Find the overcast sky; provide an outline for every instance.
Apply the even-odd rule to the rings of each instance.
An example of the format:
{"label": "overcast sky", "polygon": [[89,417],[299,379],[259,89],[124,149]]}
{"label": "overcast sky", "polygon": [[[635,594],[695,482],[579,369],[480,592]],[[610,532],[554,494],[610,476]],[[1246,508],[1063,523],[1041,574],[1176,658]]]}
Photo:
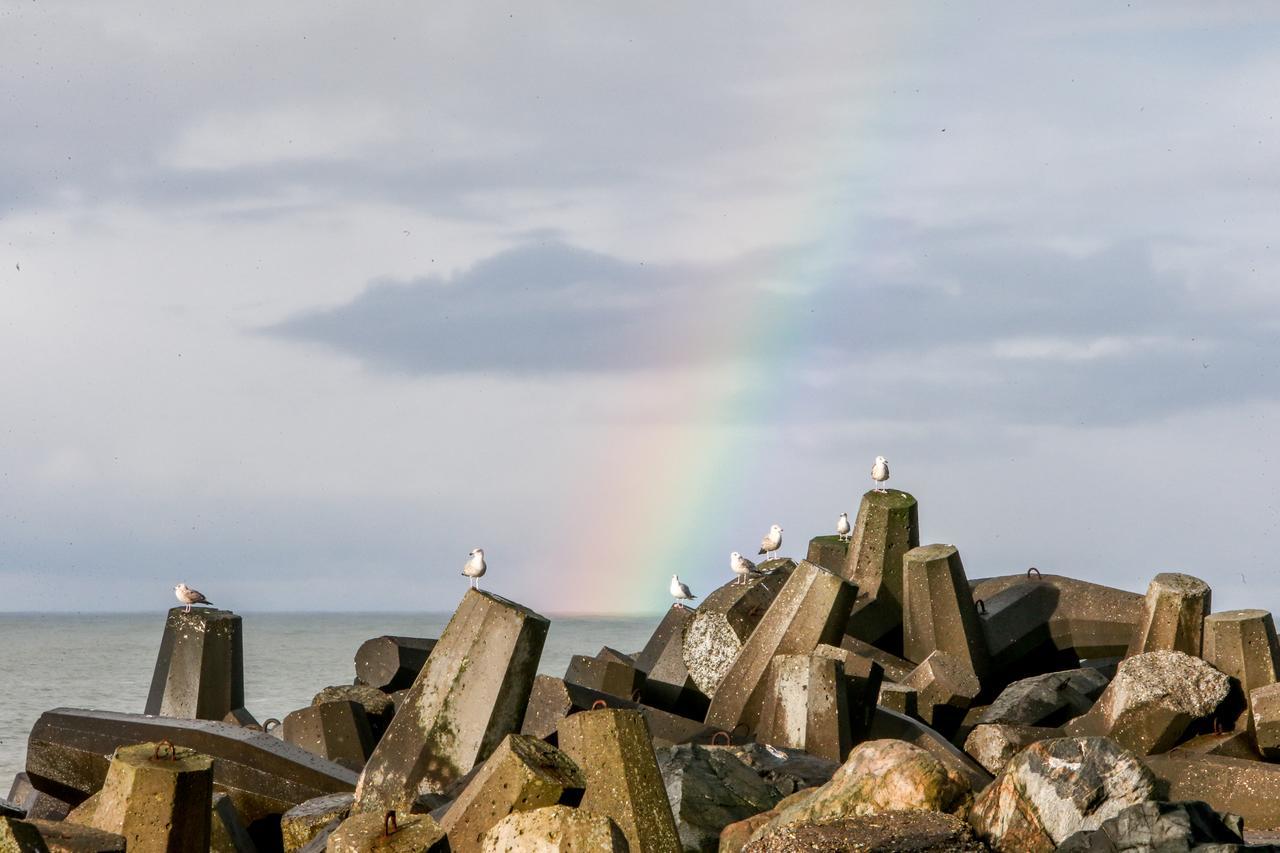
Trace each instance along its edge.
{"label": "overcast sky", "polygon": [[450,609],[462,593],[461,562],[478,545],[490,556],[486,587],[548,612],[659,610],[674,571],[702,595],[729,578],[728,552],[753,552],[770,523],[783,524],[788,554],[856,508],[874,455],[890,457],[896,485],[919,497],[923,540],[956,543],[972,578],[1036,567],[1140,590],[1157,571],[1186,571],[1212,583],[1216,609],[1280,604],[1280,281],[1280,10],[1272,3],[915,4],[179,3],[0,0],[0,611],[163,609],[180,579],[234,610]]}

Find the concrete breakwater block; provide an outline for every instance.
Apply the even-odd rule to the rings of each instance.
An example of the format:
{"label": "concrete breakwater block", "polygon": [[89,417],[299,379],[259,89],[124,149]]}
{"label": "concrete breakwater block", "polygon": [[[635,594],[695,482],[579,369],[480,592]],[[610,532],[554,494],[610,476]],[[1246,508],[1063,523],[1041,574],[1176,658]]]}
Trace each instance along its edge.
{"label": "concrete breakwater block", "polygon": [[47,853],[47,848],[37,828],[31,824],[23,821],[14,816],[0,814],[0,851],[7,853]]}
{"label": "concrete breakwater block", "polygon": [[380,739],[395,712],[395,701],[392,696],[373,687],[362,685],[333,685],[325,688],[316,693],[311,702],[313,706],[332,701],[350,701],[361,707],[366,717],[374,742]]}
{"label": "concrete breakwater block", "polygon": [[694,613],[683,633],[682,656],[690,676],[699,689],[710,698],[743,645],[772,603],[795,565],[789,561],[785,561],[793,567],[769,577],[750,578],[746,583],[731,581],[710,593]]}
{"label": "concrete breakwater block", "polygon": [[726,826],[773,808],[782,797],[777,787],[763,779],[752,767],[728,748],[682,744],[657,751],[657,759],[684,850],[715,850],[722,831]]}
{"label": "concrete breakwater block", "polygon": [[520,733],[556,743],[559,725],[569,715],[599,707],[637,710],[643,715],[649,728],[655,747],[689,742],[706,743],[715,738],[718,731],[702,722],[638,703],[625,700],[608,694],[571,684],[551,676],[539,675],[535,679]]}
{"label": "concrete breakwater block", "polygon": [[956,730],[981,691],[981,686],[977,677],[963,660],[957,659],[945,651],[933,651],[905,680],[903,686],[915,688],[918,699],[918,710],[921,720],[945,734],[951,734]]}
{"label": "concrete breakwater block", "polygon": [[585,775],[567,755],[555,747],[530,736],[508,735],[478,770],[447,811],[440,822],[446,833],[453,853],[477,853],[482,849],[484,837],[493,826],[513,812],[560,804],[575,806],[581,801],[587,782]]}
{"label": "concrete breakwater block", "polygon": [[514,812],[496,824],[485,836],[481,849],[485,853],[576,853],[588,851],[595,853],[627,853],[631,850],[619,826],[608,817],[561,805],[555,805],[527,811]]}
{"label": "concrete breakwater block", "polygon": [[942,651],[981,680],[988,673],[989,663],[985,639],[958,550],[953,545],[935,544],[911,549],[903,556],[903,656],[909,660],[923,662],[934,652]]}
{"label": "concrete breakwater block", "polygon": [[160,743],[143,743],[118,748],[113,756],[102,788],[96,795],[96,806],[85,822],[89,826],[125,837],[129,853],[204,853],[210,849],[213,785],[213,758],[191,750]]}
{"label": "concrete breakwater block", "polygon": [[364,707],[350,701],[339,700],[324,702],[293,711],[286,716],[283,722],[283,736],[284,740],[356,772],[362,770],[374,748],[374,740]]}
{"label": "concrete breakwater block", "polygon": [[109,757],[121,746],[168,740],[180,748],[195,751],[214,758],[213,777],[215,789],[228,794],[256,837],[255,822],[277,816],[300,803],[321,795],[353,790],[358,777],[353,772],[266,733],[215,721],[166,719],[133,714],[61,708],[44,713],[35,724],[28,741],[27,772],[34,787],[77,804],[102,787],[108,773]]}
{"label": "concrete breakwater block", "polygon": [[635,658],[635,668],[646,676],[641,690],[643,703],[686,716],[699,718],[704,717],[709,699],[697,686],[690,676],[683,655],[684,634],[696,612],[688,607],[673,607],[668,610],[641,652]]}
{"label": "concrete breakwater block", "polygon": [[677,853],[682,850],[673,815],[644,718],[637,711],[603,709],[575,714],[561,723],[559,737],[560,747],[584,773],[588,785],[579,808],[613,819],[622,830],[633,853]]}
{"label": "concrete breakwater block", "polygon": [[633,700],[638,697],[645,679],[644,674],[639,672],[633,664],[582,655],[573,655],[566,670],[563,681],[627,700]]}
{"label": "concrete breakwater block", "polygon": [[366,640],[358,649],[354,657],[356,676],[359,683],[390,693],[410,687],[421,670],[435,645],[436,639],[385,635]]}
{"label": "concrete breakwater block", "polygon": [[777,655],[772,660],[765,685],[760,721],[756,734],[757,741],[776,746],[799,748],[810,754],[836,762],[842,762],[853,746],[848,690],[842,662],[826,656],[812,655]]}
{"label": "concrete breakwater block", "polygon": [[1248,609],[1227,611],[1204,617],[1203,659],[1232,679],[1232,694],[1222,715],[1223,724],[1248,728],[1251,719],[1246,712],[1252,692],[1280,680],[1280,648],[1272,615],[1266,610]]}
{"label": "concrete breakwater block", "polygon": [[122,836],[95,828],[62,821],[58,822],[38,819],[30,819],[25,822],[37,830],[43,844],[42,851],[46,850],[50,853],[125,853],[127,840]]}
{"label": "concrete breakwater block", "polygon": [[837,535],[825,535],[812,538],[809,542],[805,559],[809,562],[836,573],[841,573],[846,562],[850,544],[849,540]]}
{"label": "concrete breakwater block", "polygon": [[419,791],[441,793],[491,753],[506,735],[520,728],[549,626],[549,620],[527,608],[487,592],[469,589],[363,770],[356,792],[356,811],[383,813],[393,809],[407,814]]}
{"label": "concrete breakwater block", "polygon": [[1127,652],[1128,656],[1159,650],[1179,651],[1196,656],[1201,655],[1204,617],[1210,613],[1211,589],[1205,582],[1189,575],[1173,573],[1159,573],[1150,582],[1134,637]]}
{"label": "concrete breakwater block", "polygon": [[814,653],[840,662],[843,669],[847,695],[851,735],[855,743],[865,739],[879,698],[881,686],[884,682],[884,671],[882,666],[873,660],[844,649],[826,644],[818,644]]}
{"label": "concrete breakwater block", "polygon": [[281,832],[285,853],[293,853],[312,841],[327,825],[336,820],[340,822],[349,816],[354,800],[354,795],[350,793],[342,793],[322,796],[302,803],[285,812],[281,819]]}
{"label": "concrete breakwater block", "polygon": [[918,504],[913,495],[889,488],[885,491],[871,490],[863,496],[854,524],[844,563],[836,572],[856,586],[860,594],[847,625],[847,633],[867,642],[875,643],[895,652],[901,649],[901,631],[903,600],[903,558],[907,552],[919,546]]}
{"label": "concrete breakwater block", "polygon": [[402,813],[353,813],[329,834],[325,848],[328,853],[444,853],[450,849],[443,829],[431,815]]}
{"label": "concrete breakwater block", "polygon": [[210,853],[257,853],[257,846],[254,842],[229,796],[220,792],[214,794],[212,801],[210,839]]}
{"label": "concrete breakwater block", "polygon": [[766,672],[774,656],[780,654],[811,654],[819,644],[838,645],[857,590],[840,576],[807,562],[801,562],[791,574],[742,648],[722,680],[706,716],[707,724],[730,732],[742,724],[751,732],[758,726]]}
{"label": "concrete breakwater block", "polygon": [[168,614],[145,708],[145,714],[192,719],[217,720],[247,724],[255,722],[244,708],[244,678],[242,624],[241,617],[229,611],[199,607],[186,614],[182,608],[172,608]]}
{"label": "concrete breakwater block", "polygon": [[1217,810],[1242,817],[1247,828],[1253,830],[1280,830],[1280,765],[1262,761],[1215,755],[1191,755],[1176,749],[1167,753],[1148,756],[1143,760],[1157,778],[1167,785],[1167,800],[1172,801],[1204,801]]}

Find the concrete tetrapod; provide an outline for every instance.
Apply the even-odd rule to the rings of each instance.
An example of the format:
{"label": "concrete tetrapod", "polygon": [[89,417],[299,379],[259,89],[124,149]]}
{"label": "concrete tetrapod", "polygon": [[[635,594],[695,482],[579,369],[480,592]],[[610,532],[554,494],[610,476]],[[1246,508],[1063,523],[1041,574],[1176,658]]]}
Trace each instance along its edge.
{"label": "concrete tetrapod", "polygon": [[547,618],[495,594],[469,589],[361,774],[356,793],[355,810],[381,814],[390,809],[407,814],[419,790],[438,794],[486,758],[507,734],[519,730],[549,625]]}
{"label": "concrete tetrapod", "polygon": [[88,825],[124,837],[130,853],[204,853],[210,848],[213,759],[190,750],[175,748],[172,744],[145,743],[116,749]]}
{"label": "concrete tetrapod", "polygon": [[1203,659],[1232,679],[1233,693],[1221,715],[1223,723],[1247,728],[1251,718],[1245,713],[1251,692],[1280,680],[1280,650],[1272,615],[1266,610],[1248,609],[1225,611],[1207,616],[1204,621]]}
{"label": "concrete tetrapod", "polygon": [[359,682],[389,693],[409,688],[421,670],[436,643],[436,639],[385,635],[367,640],[359,648],[354,657],[356,676]]}
{"label": "concrete tetrapod", "polygon": [[1150,582],[1134,638],[1130,645],[1127,656],[1158,650],[1181,651],[1197,657],[1201,654],[1204,617],[1210,613],[1211,589],[1205,582],[1189,575],[1173,573],[1160,573]]}
{"label": "concrete tetrapod", "polygon": [[767,677],[759,726],[756,733],[757,741],[772,745],[802,749],[809,754],[841,763],[853,746],[848,691],[842,662],[823,655],[778,655],[773,658]]}
{"label": "concrete tetrapod", "polygon": [[867,642],[879,644],[896,651],[900,648],[903,595],[903,556],[920,545],[917,501],[911,494],[890,489],[883,492],[872,490],[863,496],[855,521],[845,560],[837,572],[856,586],[860,593],[859,602],[848,622],[847,633]]}
{"label": "concrete tetrapod", "polygon": [[745,583],[731,581],[710,593],[694,613],[684,631],[682,656],[690,676],[701,691],[709,697],[714,696],[717,687],[744,643],[771,605],[792,569],[778,575],[750,579]]}
{"label": "concrete tetrapod", "polygon": [[283,739],[358,773],[363,768],[374,747],[374,743],[367,716],[362,706],[350,701],[339,700],[320,703],[291,712],[283,721]]}
{"label": "concrete tetrapod", "polygon": [[185,614],[181,607],[169,610],[145,710],[147,715],[235,722],[242,724],[255,722],[244,708],[244,687],[243,646],[241,617],[229,611],[200,607]]}
{"label": "concrete tetrapod", "polygon": [[988,668],[988,654],[978,614],[958,551],[953,545],[936,544],[914,548],[903,556],[903,652],[906,659],[922,662],[937,650],[945,652],[980,679],[986,675]]}

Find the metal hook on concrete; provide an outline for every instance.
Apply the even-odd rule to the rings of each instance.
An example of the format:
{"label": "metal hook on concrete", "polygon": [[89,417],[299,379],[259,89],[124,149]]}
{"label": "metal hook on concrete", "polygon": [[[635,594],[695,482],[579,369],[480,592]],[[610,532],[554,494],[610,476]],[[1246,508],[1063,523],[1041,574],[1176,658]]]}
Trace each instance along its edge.
{"label": "metal hook on concrete", "polygon": [[729,746],[731,743],[731,738],[729,733],[724,731],[716,731],[713,735],[710,742],[712,746],[717,745],[717,738],[724,737],[724,746]]}
{"label": "metal hook on concrete", "polygon": [[[173,742],[168,739],[163,739],[156,744],[154,753],[153,760],[164,760],[177,761],[176,748]],[[163,747],[168,747],[168,753],[167,759],[160,754]]]}
{"label": "metal hook on concrete", "polygon": [[602,699],[598,699],[593,702],[591,709],[592,710],[608,708],[606,700]]}
{"label": "metal hook on concrete", "polygon": [[637,703],[642,703],[642,695],[641,691],[637,689],[632,692],[631,697],[631,701]]}
{"label": "metal hook on concrete", "polygon": [[281,726],[281,720],[274,718],[267,718],[262,724],[262,728],[264,732],[270,732],[275,728]]}
{"label": "metal hook on concrete", "polygon": [[977,611],[980,615],[985,615],[987,611],[985,603],[982,599],[976,599],[975,604]]}
{"label": "metal hook on concrete", "polygon": [[384,837],[389,837],[398,831],[397,819],[395,810],[388,810],[384,816]]}
{"label": "metal hook on concrete", "polygon": [[1027,570],[1027,577],[1031,579],[1033,571],[1035,574],[1035,576],[1038,580],[1041,576],[1041,573],[1039,569],[1035,567],[1032,567]]}

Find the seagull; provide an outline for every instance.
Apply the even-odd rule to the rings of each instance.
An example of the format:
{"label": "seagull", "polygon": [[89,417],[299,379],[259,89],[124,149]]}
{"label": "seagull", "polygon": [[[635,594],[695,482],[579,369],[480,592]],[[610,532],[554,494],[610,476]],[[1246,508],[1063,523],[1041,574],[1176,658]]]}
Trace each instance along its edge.
{"label": "seagull", "polygon": [[697,597],[693,594],[688,586],[680,581],[677,575],[673,575],[669,588],[671,594],[676,600],[674,606],[680,608],[686,607],[682,602],[686,600],[691,600]]}
{"label": "seagull", "polygon": [[192,605],[199,604],[214,605],[202,593],[189,587],[184,583],[179,583],[174,587],[175,595],[178,601],[185,605],[183,612],[187,613],[191,612]]}
{"label": "seagull", "polygon": [[730,565],[733,572],[739,576],[734,583],[742,584],[746,582],[747,577],[759,574],[757,567],[752,561],[735,551],[730,554]]}
{"label": "seagull", "polygon": [[484,551],[480,548],[476,548],[470,552],[461,574],[471,579],[471,589],[478,589],[478,579],[486,574],[487,567],[484,558]]}
{"label": "seagull", "polygon": [[768,534],[762,539],[759,554],[770,554],[777,551],[781,547],[783,530],[779,525],[772,525]]}
{"label": "seagull", "polygon": [[851,531],[850,523],[846,512],[842,512],[837,521],[836,526],[836,532],[841,540],[846,540],[850,537]]}
{"label": "seagull", "polygon": [[[882,484],[889,479],[890,474],[887,459],[881,456],[877,456],[870,475],[877,484]],[[888,491],[882,486],[875,491],[883,492]]]}

